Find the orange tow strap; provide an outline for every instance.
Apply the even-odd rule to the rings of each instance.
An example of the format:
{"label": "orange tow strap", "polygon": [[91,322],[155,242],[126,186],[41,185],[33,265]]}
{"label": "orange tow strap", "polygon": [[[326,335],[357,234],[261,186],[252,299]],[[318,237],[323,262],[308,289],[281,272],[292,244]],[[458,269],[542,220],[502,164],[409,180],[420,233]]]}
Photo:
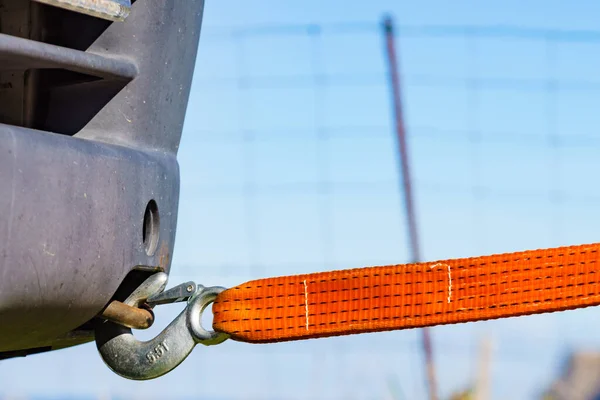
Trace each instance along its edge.
{"label": "orange tow strap", "polygon": [[221,292],[213,304],[213,326],[215,330],[229,334],[231,338],[238,341],[263,343],[431,326],[567,310],[600,304],[600,267],[598,263],[600,243],[471,258],[411,264],[373,267],[255,280]]}

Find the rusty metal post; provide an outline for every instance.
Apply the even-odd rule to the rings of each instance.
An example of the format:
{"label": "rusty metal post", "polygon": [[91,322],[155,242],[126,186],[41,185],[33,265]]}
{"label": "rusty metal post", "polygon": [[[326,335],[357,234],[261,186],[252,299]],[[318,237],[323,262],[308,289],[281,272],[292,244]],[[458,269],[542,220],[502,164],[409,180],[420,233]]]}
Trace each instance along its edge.
{"label": "rusty metal post", "polygon": [[[408,228],[409,244],[412,263],[421,261],[419,240],[414,205],[411,181],[410,166],[404,122],[400,86],[399,68],[396,51],[393,21],[391,17],[384,17],[383,26],[386,45],[386,50],[389,72],[389,83],[392,96],[392,101],[395,133],[397,138],[398,151],[399,155],[400,188],[404,198],[404,206]],[[423,348],[425,356],[429,396],[429,400],[438,400],[437,389],[430,330],[425,327],[422,331]]]}
{"label": "rusty metal post", "polygon": [[147,308],[140,308],[131,306],[116,300],[112,300],[108,305],[99,316],[99,317],[133,329],[146,329],[153,325],[154,319],[154,315],[151,309]]}

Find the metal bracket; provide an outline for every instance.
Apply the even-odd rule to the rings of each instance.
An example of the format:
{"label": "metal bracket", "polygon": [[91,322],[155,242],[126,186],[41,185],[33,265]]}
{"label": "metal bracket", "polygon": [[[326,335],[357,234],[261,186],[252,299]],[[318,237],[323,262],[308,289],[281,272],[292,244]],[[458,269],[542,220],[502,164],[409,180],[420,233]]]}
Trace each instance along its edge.
{"label": "metal bracket", "polygon": [[[205,330],[201,323],[201,317],[204,310],[225,288],[219,287],[204,287],[200,285],[194,285],[196,288],[189,298],[186,308],[155,338],[144,342],[138,340],[134,337],[129,328],[106,321],[97,326],[95,332],[97,348],[103,360],[112,371],[125,378],[136,380],[145,380],[157,378],[171,371],[183,362],[197,344],[210,345],[216,345],[226,340],[229,336],[223,333]],[[161,293],[166,283],[167,274],[158,273],[153,275],[125,301],[126,304],[133,305],[154,295]],[[173,293],[172,289],[164,293]]]}

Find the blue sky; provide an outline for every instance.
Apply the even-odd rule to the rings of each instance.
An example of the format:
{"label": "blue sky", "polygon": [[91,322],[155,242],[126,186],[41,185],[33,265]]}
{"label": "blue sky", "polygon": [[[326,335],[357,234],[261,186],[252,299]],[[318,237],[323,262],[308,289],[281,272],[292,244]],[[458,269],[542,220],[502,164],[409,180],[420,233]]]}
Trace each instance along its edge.
{"label": "blue sky", "polygon": [[[576,6],[563,1],[370,1],[230,1],[207,1],[195,76],[179,156],[182,178],[178,231],[171,283],[192,279],[207,285],[234,285],[258,277],[408,261],[406,231],[401,205],[380,21],[385,12],[394,16],[400,32],[398,43],[419,226],[424,257],[428,260],[597,241],[599,187],[595,182],[600,144],[598,101],[600,97],[600,55],[599,2],[581,0]],[[170,396],[233,399],[363,399],[388,397],[388,379],[396,379],[407,399],[425,398],[425,387],[418,331],[404,331],[263,346],[228,342],[214,348],[199,348],[173,373],[152,382],[130,382],[114,376],[102,363],[93,345],[0,363],[0,395],[100,396],[107,395],[147,398]],[[575,348],[598,349],[596,309],[573,312],[442,327],[433,329],[438,378],[443,396],[466,386],[475,377],[478,343],[484,336],[493,340],[492,371],[493,398],[533,399],[558,372],[567,352]],[[156,313],[165,322],[179,310],[175,305]],[[150,337],[160,325],[139,336]]]}

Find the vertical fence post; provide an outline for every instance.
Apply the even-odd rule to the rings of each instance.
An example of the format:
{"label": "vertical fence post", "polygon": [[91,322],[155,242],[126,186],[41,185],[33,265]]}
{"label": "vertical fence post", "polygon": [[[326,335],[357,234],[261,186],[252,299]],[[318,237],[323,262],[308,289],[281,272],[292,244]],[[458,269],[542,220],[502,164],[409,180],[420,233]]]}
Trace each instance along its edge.
{"label": "vertical fence post", "polygon": [[[408,233],[411,262],[421,262],[420,248],[411,181],[410,166],[404,122],[401,99],[399,70],[395,42],[394,25],[391,17],[385,17],[383,21],[383,28],[389,72],[389,85],[392,97],[393,116],[399,156],[399,173],[401,181],[399,186],[404,199],[404,206],[408,228]],[[423,347],[426,364],[427,383],[430,400],[437,400],[437,389],[430,329],[425,327],[422,331]]]}

